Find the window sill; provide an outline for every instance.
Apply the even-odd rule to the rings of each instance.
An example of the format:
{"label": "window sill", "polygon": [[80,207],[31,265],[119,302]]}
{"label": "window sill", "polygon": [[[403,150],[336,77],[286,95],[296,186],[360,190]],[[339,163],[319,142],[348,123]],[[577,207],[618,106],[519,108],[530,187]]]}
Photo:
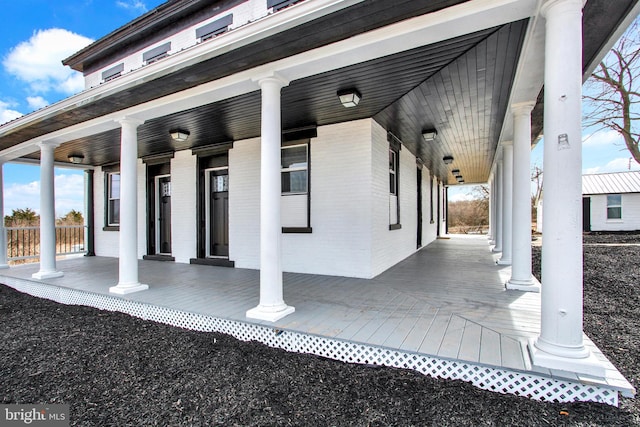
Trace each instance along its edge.
{"label": "window sill", "polygon": [[621,219],[607,219],[606,222],[609,223],[622,223],[624,222],[623,219],[619,218]]}
{"label": "window sill", "polygon": [[105,226],[104,228],[103,226],[103,231],[119,231],[119,226]]}
{"label": "window sill", "polygon": [[312,228],[310,227],[282,227],[282,233],[287,234],[292,234],[296,233],[303,234],[308,234],[312,233]]}
{"label": "window sill", "polygon": [[397,223],[399,224],[390,224],[389,226],[389,230],[397,230],[402,228],[401,224]]}

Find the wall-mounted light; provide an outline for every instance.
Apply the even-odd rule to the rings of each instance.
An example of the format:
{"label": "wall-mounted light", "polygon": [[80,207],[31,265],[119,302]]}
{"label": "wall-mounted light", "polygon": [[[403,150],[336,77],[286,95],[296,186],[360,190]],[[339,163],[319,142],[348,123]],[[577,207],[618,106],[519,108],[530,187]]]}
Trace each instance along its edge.
{"label": "wall-mounted light", "polygon": [[425,142],[429,142],[434,141],[437,136],[437,130],[433,129],[429,129],[431,130],[427,130],[423,131],[422,136]]}
{"label": "wall-mounted light", "polygon": [[460,174],[460,170],[458,169],[452,169],[451,172],[454,176],[456,176]]}
{"label": "wall-mounted light", "polygon": [[84,158],[84,156],[80,154],[71,154],[73,155],[69,155],[68,158],[69,162],[73,163],[74,164],[79,164],[83,162]]}
{"label": "wall-mounted light", "polygon": [[454,160],[453,156],[448,155],[443,157],[443,162],[448,165],[452,163]]}
{"label": "wall-mounted light", "polygon": [[456,175],[455,177],[458,182],[464,181],[463,177],[460,175]]}
{"label": "wall-mounted light", "polygon": [[172,139],[178,142],[183,142],[187,140],[190,134],[188,131],[186,131],[177,129],[175,130],[171,130],[170,133]]}
{"label": "wall-mounted light", "polygon": [[341,90],[337,92],[338,98],[339,96],[340,101],[344,107],[349,108],[357,106],[359,102],[362,97],[360,93],[355,89],[344,89],[346,90]]}

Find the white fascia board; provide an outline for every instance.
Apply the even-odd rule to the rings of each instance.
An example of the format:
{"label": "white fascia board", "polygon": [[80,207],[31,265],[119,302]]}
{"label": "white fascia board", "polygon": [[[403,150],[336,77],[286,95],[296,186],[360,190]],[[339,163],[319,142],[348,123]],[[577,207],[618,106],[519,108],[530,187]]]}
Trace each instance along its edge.
{"label": "white fascia board", "polygon": [[[303,78],[460,36],[534,16],[538,9],[538,0],[476,0],[413,18],[267,64],[244,71],[142,104],[113,113],[42,136],[13,147],[15,153],[27,154],[21,151],[30,147],[30,152],[35,151],[34,144],[44,140],[60,143],[120,127],[115,121],[124,116],[147,120],[189,109],[259,90],[255,77],[275,73],[290,81]],[[195,51],[203,44],[174,55],[153,65],[160,64],[173,71],[215,56],[212,52],[205,52],[198,56]],[[149,74],[137,75],[138,71],[145,72],[145,67],[114,80],[126,85],[153,79]],[[90,90],[79,95],[85,97],[70,101],[65,107],[71,108],[107,95],[103,92],[95,94]],[[0,155],[5,158],[8,153],[5,149]],[[118,86],[118,90],[123,90],[123,86]]]}

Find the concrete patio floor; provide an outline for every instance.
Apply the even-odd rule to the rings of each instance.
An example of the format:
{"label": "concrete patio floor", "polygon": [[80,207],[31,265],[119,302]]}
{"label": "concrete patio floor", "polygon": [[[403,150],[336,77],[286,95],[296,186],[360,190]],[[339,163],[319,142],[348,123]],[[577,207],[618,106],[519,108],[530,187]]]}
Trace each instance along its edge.
{"label": "concrete patio floor", "polygon": [[[109,295],[108,288],[118,282],[118,258],[78,257],[58,261],[58,268],[65,273],[61,278],[47,279],[42,282],[56,287],[73,289],[222,319],[259,325],[279,331],[288,331],[430,356],[445,360],[469,362],[475,365],[492,367],[607,387],[628,394],[633,388],[585,335],[585,342],[606,368],[606,378],[585,377],[572,372],[554,371],[533,366],[526,346],[528,339],[538,336],[540,321],[540,293],[505,290],[504,284],[510,276],[510,267],[495,265],[496,255],[491,252],[485,236],[452,236],[434,242],[382,274],[371,280],[292,273],[284,273],[284,296],[286,303],[295,307],[294,313],[274,323],[253,320],[245,317],[247,310],[257,305],[259,297],[259,271],[155,261],[139,261],[140,282],[150,285],[148,290],[123,296]],[[18,288],[20,283],[39,282],[30,276],[39,269],[36,263],[0,271],[0,282]]]}

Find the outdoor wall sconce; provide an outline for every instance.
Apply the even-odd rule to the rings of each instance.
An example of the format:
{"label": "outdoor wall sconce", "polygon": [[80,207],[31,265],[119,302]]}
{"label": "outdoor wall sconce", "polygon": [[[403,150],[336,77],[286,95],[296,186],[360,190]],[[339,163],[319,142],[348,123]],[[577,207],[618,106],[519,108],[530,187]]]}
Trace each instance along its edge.
{"label": "outdoor wall sconce", "polygon": [[340,101],[344,107],[349,108],[357,106],[359,102],[362,97],[360,93],[355,89],[347,89],[345,90],[341,90],[337,92],[338,98],[339,96]]}
{"label": "outdoor wall sconce", "polygon": [[79,154],[75,154],[77,155],[69,155],[68,158],[69,161],[74,164],[80,164],[84,160],[84,156]]}
{"label": "outdoor wall sconce", "polygon": [[443,162],[448,165],[452,163],[454,160],[453,156],[448,156],[450,155],[443,157]]}
{"label": "outdoor wall sconce", "polygon": [[183,142],[187,140],[190,134],[188,131],[187,131],[176,129],[176,130],[169,131],[172,138],[172,139],[178,142]]}
{"label": "outdoor wall sconce", "polygon": [[437,131],[434,129],[429,129],[431,130],[427,130],[423,131],[422,136],[425,142],[430,142],[434,141],[437,135]]}

